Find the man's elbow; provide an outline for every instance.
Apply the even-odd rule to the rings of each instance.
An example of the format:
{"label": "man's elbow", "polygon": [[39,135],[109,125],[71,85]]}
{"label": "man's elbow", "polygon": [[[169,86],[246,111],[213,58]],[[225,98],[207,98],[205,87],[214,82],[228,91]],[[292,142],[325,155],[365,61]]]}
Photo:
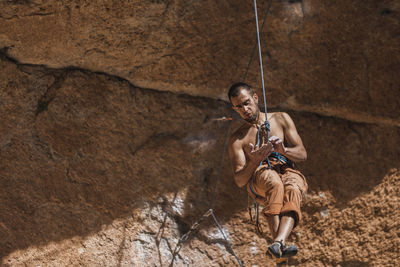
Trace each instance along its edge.
{"label": "man's elbow", "polygon": [[307,153],[305,149],[306,148],[298,147],[297,151],[296,156],[294,159],[295,162],[301,162],[307,160]]}
{"label": "man's elbow", "polygon": [[244,186],[247,184],[240,180],[239,178],[235,176],[235,181],[236,185],[240,188],[244,187]]}
{"label": "man's elbow", "polygon": [[308,160],[307,159],[307,153],[305,149],[303,150],[303,154],[302,161]]}

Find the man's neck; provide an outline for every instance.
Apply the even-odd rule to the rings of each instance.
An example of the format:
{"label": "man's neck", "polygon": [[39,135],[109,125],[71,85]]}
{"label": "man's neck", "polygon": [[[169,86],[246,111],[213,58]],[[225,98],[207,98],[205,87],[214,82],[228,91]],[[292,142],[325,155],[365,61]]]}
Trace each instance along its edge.
{"label": "man's neck", "polygon": [[258,115],[255,121],[251,122],[246,122],[249,124],[252,126],[258,127],[257,128],[263,124],[264,124],[265,120],[266,120],[265,117],[265,113],[264,113],[260,111],[258,114]]}

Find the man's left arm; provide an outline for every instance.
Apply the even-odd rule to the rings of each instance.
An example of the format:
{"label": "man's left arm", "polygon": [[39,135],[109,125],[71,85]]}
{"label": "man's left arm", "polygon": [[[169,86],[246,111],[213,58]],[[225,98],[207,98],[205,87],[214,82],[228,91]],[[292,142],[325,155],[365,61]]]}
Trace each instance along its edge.
{"label": "man's left arm", "polygon": [[279,153],[290,159],[291,161],[296,162],[303,161],[307,159],[307,153],[302,141],[298,133],[294,123],[290,116],[286,113],[283,112],[278,115],[280,115],[279,120],[283,129],[284,135],[285,140],[288,145],[288,147],[285,146],[283,141],[279,137],[273,136],[270,139],[274,146],[274,151]]}

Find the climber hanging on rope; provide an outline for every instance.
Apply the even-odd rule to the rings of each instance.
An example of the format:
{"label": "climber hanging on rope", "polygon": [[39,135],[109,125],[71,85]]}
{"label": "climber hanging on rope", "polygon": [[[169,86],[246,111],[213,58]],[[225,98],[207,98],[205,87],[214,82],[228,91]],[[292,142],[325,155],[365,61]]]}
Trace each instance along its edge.
{"label": "climber hanging on rope", "polygon": [[286,258],[298,254],[296,245],[287,246],[285,243],[292,230],[301,219],[300,205],[302,198],[308,187],[304,176],[294,168],[294,163],[306,160],[307,154],[294,123],[289,115],[283,112],[265,113],[260,111],[258,104],[258,96],[246,83],[236,83],[229,89],[228,96],[233,108],[242,118],[244,122],[240,128],[229,137],[229,154],[233,169],[235,182],[240,188],[246,185],[249,193],[257,202],[263,205],[262,214],[266,217],[272,237],[274,241],[268,248],[266,254],[273,259]]}

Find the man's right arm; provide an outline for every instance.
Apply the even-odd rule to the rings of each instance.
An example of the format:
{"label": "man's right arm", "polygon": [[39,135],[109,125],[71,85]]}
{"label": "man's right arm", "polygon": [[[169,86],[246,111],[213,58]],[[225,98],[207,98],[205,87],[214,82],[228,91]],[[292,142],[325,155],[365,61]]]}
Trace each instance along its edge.
{"label": "man's right arm", "polygon": [[235,182],[240,188],[246,185],[261,161],[265,159],[272,151],[272,144],[269,142],[261,147],[259,148],[255,148],[251,145],[250,145],[247,159],[243,149],[241,141],[235,140],[230,142],[229,150],[229,154],[233,169]]}

